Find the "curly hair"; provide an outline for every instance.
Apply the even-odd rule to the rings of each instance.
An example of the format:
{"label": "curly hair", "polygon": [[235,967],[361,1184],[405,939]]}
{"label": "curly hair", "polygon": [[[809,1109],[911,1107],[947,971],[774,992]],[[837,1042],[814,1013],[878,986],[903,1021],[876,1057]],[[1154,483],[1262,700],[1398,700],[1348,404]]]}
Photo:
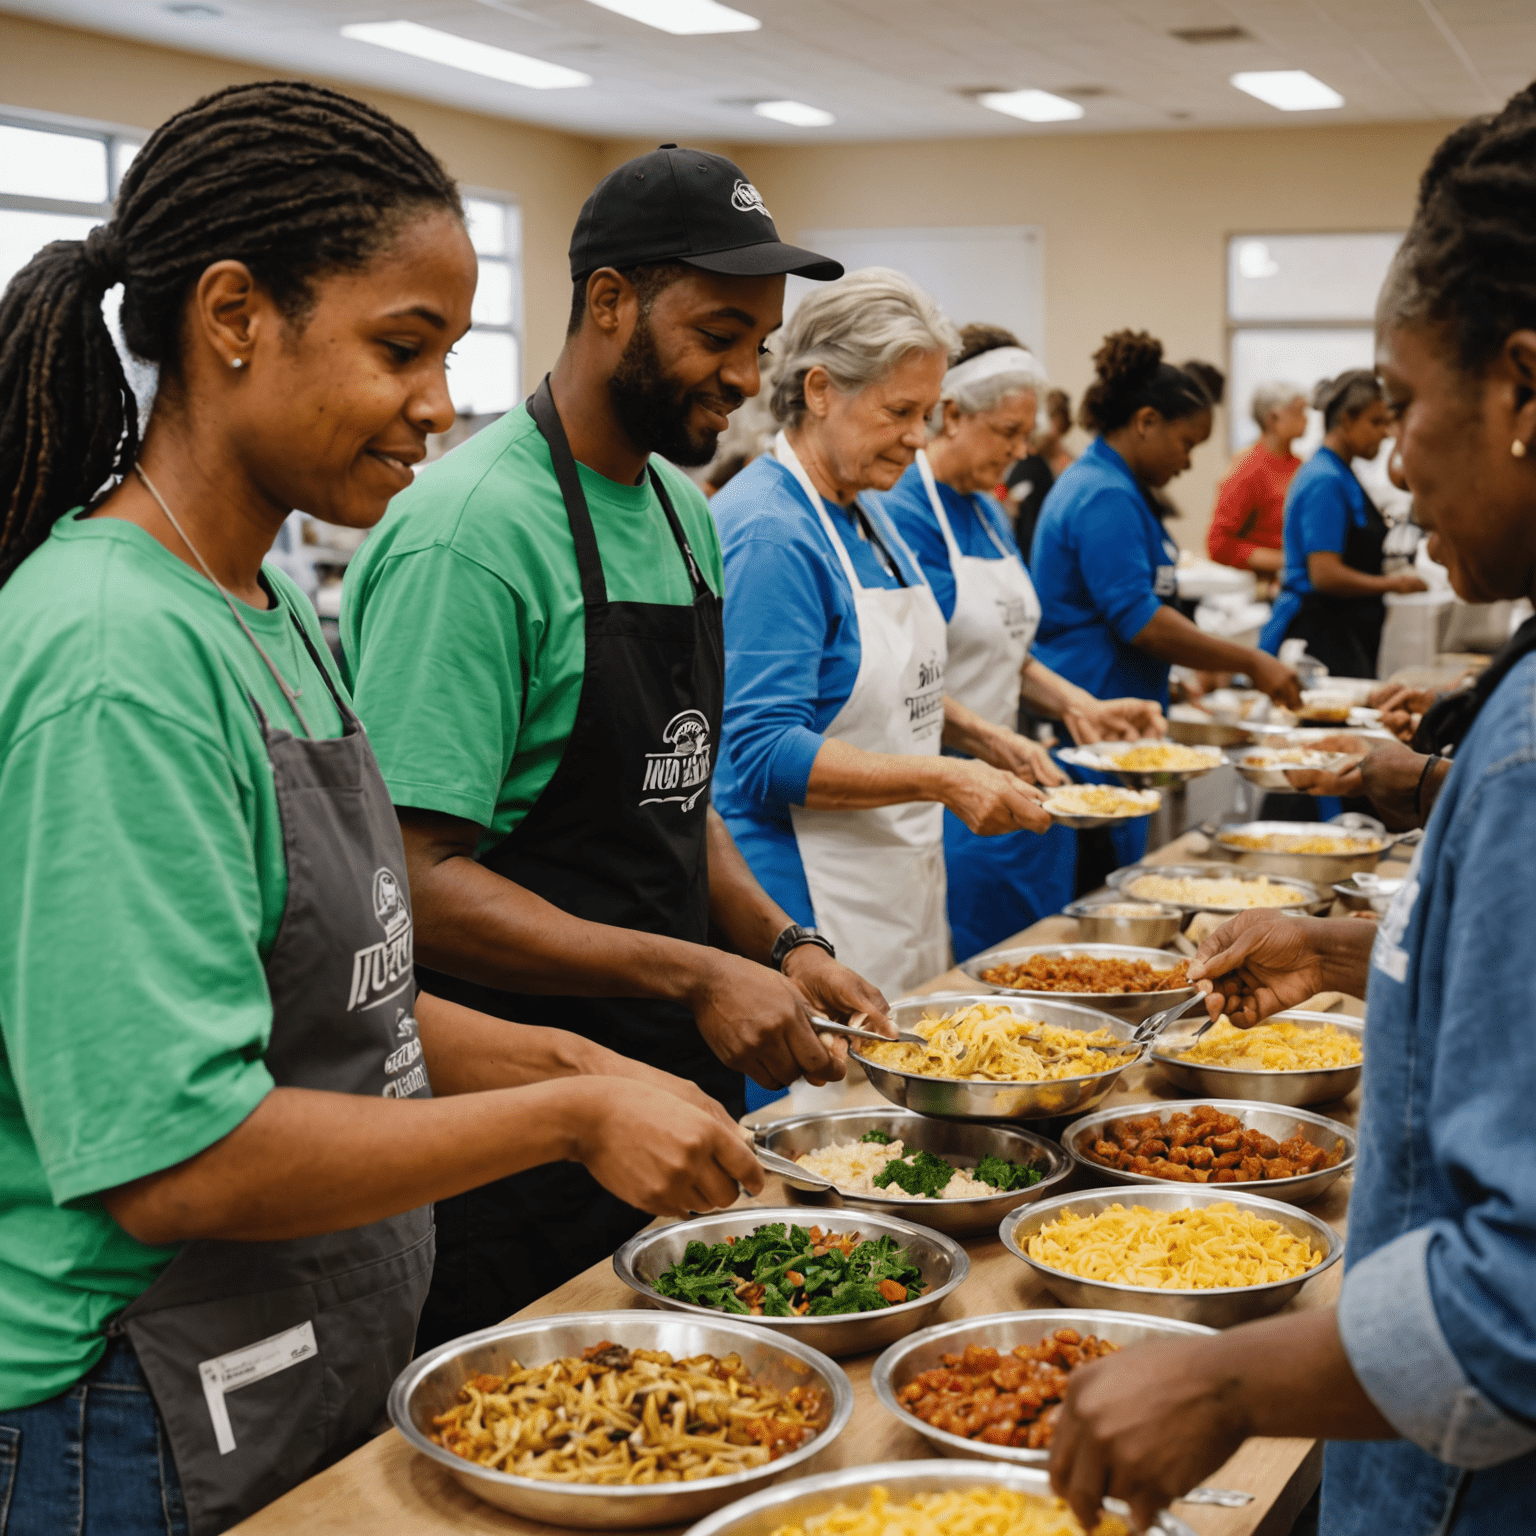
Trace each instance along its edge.
{"label": "curly hair", "polygon": [[105,292],[122,282],[121,330],[130,352],[174,378],[179,370],[182,311],[202,271],[223,258],[243,261],[292,323],[300,323],[313,299],[313,279],[329,271],[363,268],[417,213],[436,208],[463,215],[453,179],[409,130],[377,110],[342,93],[304,82],[277,81],[231,87],[203,98],[161,125],[136,155],[119,190],[111,220],[81,240],[48,244],[15,276],[0,299],[0,584],[42,542],[56,519],[132,467],[139,447],[138,407],[101,309]]}
{"label": "curly hair", "polygon": [[1163,344],[1147,332],[1123,330],[1107,335],[1094,357],[1096,379],[1083,396],[1079,418],[1081,426],[1103,434],[1125,425],[1141,408],[1152,407],[1168,420],[1181,419],[1212,410],[1212,400],[1203,382],[1183,369],[1163,362]]}

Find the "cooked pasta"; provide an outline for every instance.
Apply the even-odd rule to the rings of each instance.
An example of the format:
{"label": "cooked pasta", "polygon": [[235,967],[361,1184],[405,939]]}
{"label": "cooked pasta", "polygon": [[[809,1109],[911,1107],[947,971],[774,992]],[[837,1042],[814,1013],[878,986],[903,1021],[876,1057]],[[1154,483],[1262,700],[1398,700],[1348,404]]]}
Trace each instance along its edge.
{"label": "cooked pasta", "polygon": [[[862,1505],[840,1504],[823,1513],[776,1527],[772,1536],[1083,1536],[1083,1529],[1062,1500],[996,1485],[914,1494],[908,1502],[893,1503],[888,1489],[876,1485]],[[1128,1536],[1128,1526],[1116,1516],[1105,1514],[1095,1528],[1093,1536]]]}
{"label": "cooked pasta", "polygon": [[1157,810],[1161,803],[1161,794],[1155,790],[1140,791],[1104,785],[1069,785],[1050,790],[1043,802],[1044,810],[1055,815],[1082,815],[1135,818],[1148,815]]}
{"label": "cooked pasta", "polygon": [[1195,747],[1163,742],[1133,743],[1123,747],[1102,742],[1089,749],[1102,761],[1117,769],[1127,771],[1184,771],[1210,768],[1219,765],[1224,759],[1219,749]]}
{"label": "cooked pasta", "polygon": [[1358,1036],[1328,1024],[1318,1028],[1305,1028],[1293,1021],[1278,1019],[1246,1029],[1239,1029],[1223,1014],[1196,1045],[1176,1054],[1181,1063],[1267,1071],[1314,1070],[1358,1065],[1364,1057]]}
{"label": "cooked pasta", "polygon": [[605,1341],[582,1353],[526,1368],[514,1361],[505,1376],[477,1375],[461,1387],[459,1404],[433,1419],[435,1443],[470,1461],[522,1477],[564,1483],[645,1484],[695,1480],[737,1473],[767,1464],[811,1439],[825,1421],[825,1403],[820,1388],[796,1386],[785,1393],[751,1379],[738,1356],[697,1356],[678,1361],[665,1351],[629,1350]]}
{"label": "cooked pasta", "polygon": [[1309,897],[1296,886],[1272,881],[1265,875],[1251,880],[1235,877],[1172,877],[1148,873],[1128,883],[1127,889],[1130,894],[1147,901],[1161,901],[1202,906],[1212,909],[1241,909],[1306,905]]}
{"label": "cooked pasta", "polygon": [[1223,845],[1247,851],[1320,855],[1360,855],[1379,851],[1383,845],[1381,840],[1372,836],[1351,837],[1328,834],[1291,834],[1273,833],[1259,834],[1231,833],[1222,835],[1219,840]]}
{"label": "cooked pasta", "polygon": [[1094,1215],[1080,1215],[1068,1209],[1028,1239],[1027,1252],[1039,1263],[1090,1280],[1158,1289],[1187,1290],[1250,1286],[1287,1280],[1302,1275],[1322,1262],[1324,1255],[1276,1221],[1222,1202],[1202,1207],[1162,1212],[1135,1205],[1128,1210],[1118,1202]]}
{"label": "cooked pasta", "polygon": [[1126,1062],[1124,1044],[1109,1030],[1080,1031],[1035,1021],[1002,1004],[980,1003],[947,1014],[927,1016],[909,1027],[928,1042],[923,1046],[896,1042],[859,1047],[859,1054],[877,1065],[936,1078],[1013,1082],[1058,1080],[1106,1071]]}

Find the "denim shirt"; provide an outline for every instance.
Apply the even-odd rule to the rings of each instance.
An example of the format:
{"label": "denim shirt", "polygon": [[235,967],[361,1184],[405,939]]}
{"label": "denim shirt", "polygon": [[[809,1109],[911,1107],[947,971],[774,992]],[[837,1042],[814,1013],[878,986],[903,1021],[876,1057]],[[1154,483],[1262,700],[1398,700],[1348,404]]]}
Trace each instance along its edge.
{"label": "denim shirt", "polygon": [[1365,1392],[1404,1438],[1393,1442],[1331,1442],[1326,1451],[1321,1529],[1331,1536],[1418,1536],[1531,1528],[1536,1479],[1536,882],[1536,656],[1528,656],[1501,681],[1462,744],[1401,890],[1379,926],[1371,963],[1361,1139],[1338,1321],[1343,1347]]}

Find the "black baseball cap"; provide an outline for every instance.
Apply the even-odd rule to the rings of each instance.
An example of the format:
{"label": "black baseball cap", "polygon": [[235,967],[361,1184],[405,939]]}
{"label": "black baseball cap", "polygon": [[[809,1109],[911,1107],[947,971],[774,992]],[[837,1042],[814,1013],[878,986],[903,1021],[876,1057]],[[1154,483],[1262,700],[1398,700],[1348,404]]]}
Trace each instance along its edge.
{"label": "black baseball cap", "polygon": [[782,241],[760,194],[735,164],[722,156],[669,144],[624,164],[602,180],[584,204],[574,229],[569,252],[572,281],[580,281],[601,267],[627,268],[676,260],[722,274],[753,276],[790,273],[816,280],[831,280],[844,275],[840,262]]}

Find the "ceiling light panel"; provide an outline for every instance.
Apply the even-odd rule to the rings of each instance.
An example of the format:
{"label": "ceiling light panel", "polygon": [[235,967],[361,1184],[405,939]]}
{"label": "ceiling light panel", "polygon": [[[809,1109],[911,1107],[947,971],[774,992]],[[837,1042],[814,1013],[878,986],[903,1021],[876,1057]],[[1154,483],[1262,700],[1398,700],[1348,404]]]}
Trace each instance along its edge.
{"label": "ceiling light panel", "polygon": [[1230,76],[1230,83],[1238,89],[1282,111],[1309,111],[1335,109],[1344,106],[1344,97],[1305,70],[1278,71],[1241,72]]}
{"label": "ceiling light panel", "polygon": [[350,24],[339,29],[346,38],[361,41],[448,66],[536,90],[558,89],[591,86],[593,77],[576,70],[404,20],[386,22]]}
{"label": "ceiling light panel", "polygon": [[1064,121],[1082,118],[1086,110],[1077,102],[1038,89],[1023,89],[1007,92],[988,92],[976,97],[980,103],[991,110],[1031,122],[1045,122]]}
{"label": "ceiling light panel", "polygon": [[829,126],[836,122],[835,115],[822,109],[792,100],[775,100],[755,103],[753,110],[760,117],[798,127],[809,128]]}
{"label": "ceiling light panel", "polygon": [[589,0],[594,5],[644,24],[675,35],[692,35],[755,31],[761,29],[762,22],[755,17],[712,0]]}

